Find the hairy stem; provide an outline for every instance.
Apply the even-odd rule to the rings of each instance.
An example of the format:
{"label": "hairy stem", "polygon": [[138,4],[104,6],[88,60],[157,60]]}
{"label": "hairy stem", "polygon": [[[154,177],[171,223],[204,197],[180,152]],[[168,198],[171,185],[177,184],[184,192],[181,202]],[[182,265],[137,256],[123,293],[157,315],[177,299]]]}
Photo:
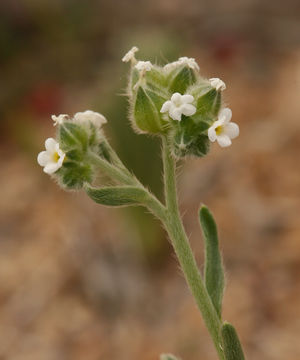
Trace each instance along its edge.
{"label": "hairy stem", "polygon": [[93,163],[94,163],[107,175],[112,179],[116,180],[122,184],[129,185],[134,185],[136,186],[138,182],[136,178],[132,175],[130,174],[128,170],[126,171],[115,166],[110,163],[106,160],[99,156],[94,153],[90,152],[92,153],[89,153],[89,157]]}
{"label": "hairy stem", "polygon": [[170,153],[166,137],[162,139],[163,144],[162,153],[163,153],[164,175],[165,194],[167,213],[167,220],[164,224],[169,235],[183,272],[190,289],[202,314],[203,318],[212,338],[220,359],[224,359],[223,351],[221,346],[222,342],[220,332],[222,324],[214,307],[207,291],[205,287],[195,259],[182,223],[179,211],[177,196],[176,185],[175,162]]}

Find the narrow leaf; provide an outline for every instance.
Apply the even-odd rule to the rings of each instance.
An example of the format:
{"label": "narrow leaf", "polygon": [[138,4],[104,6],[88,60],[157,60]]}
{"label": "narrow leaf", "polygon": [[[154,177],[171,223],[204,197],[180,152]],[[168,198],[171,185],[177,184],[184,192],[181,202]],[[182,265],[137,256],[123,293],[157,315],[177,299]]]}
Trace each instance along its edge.
{"label": "narrow leaf", "polygon": [[136,187],[127,186],[115,187],[106,187],[98,188],[92,187],[88,185],[85,185],[85,190],[90,198],[97,203],[108,206],[123,206],[138,205],[142,205],[146,197],[144,190]]}
{"label": "narrow leaf", "polygon": [[178,358],[171,354],[161,354],[160,356],[160,360],[179,360]]}
{"label": "narrow leaf", "polygon": [[201,206],[199,213],[199,217],[205,242],[205,285],[217,312],[220,317],[221,317],[222,300],[223,296],[224,286],[224,274],[218,239],[217,228],[216,224],[212,215],[206,206]]}
{"label": "narrow leaf", "polygon": [[223,342],[223,347],[225,358],[225,360],[245,360],[245,358],[243,352],[237,333],[235,329],[230,323],[226,322],[223,323],[221,331]]}

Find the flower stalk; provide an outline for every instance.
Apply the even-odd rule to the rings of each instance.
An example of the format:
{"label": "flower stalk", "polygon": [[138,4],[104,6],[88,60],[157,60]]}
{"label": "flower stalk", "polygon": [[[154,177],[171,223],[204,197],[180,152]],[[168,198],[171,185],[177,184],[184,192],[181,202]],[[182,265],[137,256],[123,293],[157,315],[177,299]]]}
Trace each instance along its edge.
{"label": "flower stalk", "polygon": [[[107,122],[105,116],[90,110],[76,113],[73,117],[65,114],[52,117],[56,129],[56,139],[50,138],[45,141],[46,151],[42,151],[38,156],[38,163],[44,167],[44,171],[53,177],[62,188],[69,190],[84,190],[91,199],[97,203],[108,206],[144,206],[160,220],[168,234],[186,281],[200,311],[214,344],[220,360],[244,360],[242,348],[235,329],[232,325],[222,320],[222,304],[224,288],[224,273],[216,224],[210,211],[203,205],[198,213],[205,243],[205,270],[203,279],[197,264],[182,222],[178,203],[176,183],[176,163],[178,159],[190,156],[203,157],[209,152],[210,144],[216,141],[222,147],[228,147],[239,134],[239,126],[231,122],[232,110],[223,107],[221,92],[226,89],[225,83],[218,78],[205,79],[199,74],[200,69],[194,58],[181,57],[176,61],[164,66],[153,65],[148,61],[137,61],[135,57],[138,47],[133,47],[121,60],[131,63],[131,69],[127,93],[129,100],[130,119],[134,131],[161,137],[162,143],[162,157],[163,163],[165,203],[160,202],[125,166],[109,143],[102,128]],[[163,354],[161,360],[177,360],[172,354]],[[104,180],[98,183],[98,172],[105,174]]]}

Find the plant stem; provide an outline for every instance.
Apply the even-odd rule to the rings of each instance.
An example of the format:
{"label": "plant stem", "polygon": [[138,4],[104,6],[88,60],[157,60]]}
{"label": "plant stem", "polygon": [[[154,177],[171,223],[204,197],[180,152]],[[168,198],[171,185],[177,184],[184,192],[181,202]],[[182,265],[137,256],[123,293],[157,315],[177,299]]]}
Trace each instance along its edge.
{"label": "plant stem", "polygon": [[224,354],[221,345],[222,343],[220,330],[222,324],[214,307],[207,291],[205,287],[200,273],[181,220],[178,204],[176,186],[175,161],[171,155],[167,141],[163,136],[162,141],[163,145],[162,152],[163,156],[165,195],[167,212],[167,220],[164,224],[169,235],[183,272],[190,289],[202,314],[203,318],[212,338],[220,359],[224,360]]}
{"label": "plant stem", "polygon": [[130,185],[137,185],[137,181],[134,176],[131,176],[128,171],[124,171],[121,169],[111,164],[106,160],[104,159],[92,152],[89,152],[89,157],[94,163],[98,165],[101,170],[112,179],[114,179],[118,181],[123,184]]}

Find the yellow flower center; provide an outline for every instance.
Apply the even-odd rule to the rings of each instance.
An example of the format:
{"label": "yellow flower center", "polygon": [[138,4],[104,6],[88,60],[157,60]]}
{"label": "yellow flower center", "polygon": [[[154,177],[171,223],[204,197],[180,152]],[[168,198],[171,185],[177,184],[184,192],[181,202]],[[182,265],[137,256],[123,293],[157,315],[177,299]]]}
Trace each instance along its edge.
{"label": "yellow flower center", "polygon": [[56,162],[57,163],[60,158],[60,157],[58,153],[59,152],[55,152],[53,155],[53,159],[55,163]]}
{"label": "yellow flower center", "polygon": [[216,135],[218,135],[218,136],[222,134],[223,130],[223,126],[221,125],[215,128]]}

